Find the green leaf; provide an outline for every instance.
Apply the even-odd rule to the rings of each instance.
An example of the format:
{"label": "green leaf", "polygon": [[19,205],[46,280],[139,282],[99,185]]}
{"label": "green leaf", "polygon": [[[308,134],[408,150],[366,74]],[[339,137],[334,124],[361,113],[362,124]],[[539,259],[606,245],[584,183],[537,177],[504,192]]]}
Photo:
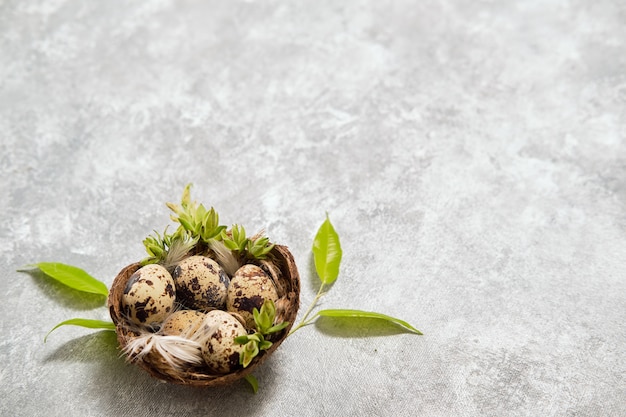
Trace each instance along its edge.
{"label": "green leaf", "polygon": [[265,300],[261,307],[260,312],[262,314],[266,314],[272,323],[273,321],[275,316],[276,310],[274,302],[270,299],[266,299],[268,300]]}
{"label": "green leaf", "polygon": [[[233,226],[231,230],[233,242],[234,241],[238,243],[240,242],[240,229],[238,225],[233,225]],[[243,227],[241,227],[241,230],[244,235],[244,239],[245,237],[245,231]]]}
{"label": "green leaf", "polygon": [[250,374],[249,374],[244,377],[245,379],[250,385],[252,389],[254,394],[255,394],[258,392],[259,386],[258,381],[254,375]]}
{"label": "green leaf", "polygon": [[261,237],[263,238],[258,238],[254,240],[248,240],[247,245],[248,243],[248,252],[251,257],[255,259],[265,259],[268,253],[273,249],[274,245],[269,243],[269,238],[265,237]]}
{"label": "green leaf", "polygon": [[266,333],[269,334],[275,333],[280,331],[286,328],[290,323],[286,321],[279,324],[271,327],[272,328],[267,329]]}
{"label": "green leaf", "polygon": [[314,259],[316,271],[320,279],[323,284],[331,284],[337,279],[339,272],[339,268],[342,256],[342,252],[338,235],[330,221],[327,213],[326,219],[319,229],[315,238],[312,250],[314,255]]}
{"label": "green leaf", "polygon": [[197,208],[195,212],[195,217],[197,222],[200,223],[205,223],[205,216],[206,218],[207,211],[203,204],[200,204]]}
{"label": "green leaf", "polygon": [[171,211],[177,214],[178,214],[181,212],[181,208],[177,205],[173,203],[169,202],[165,204]]}
{"label": "green leaf", "polygon": [[265,340],[264,340],[260,342],[258,346],[259,350],[266,350],[270,348],[273,344],[272,342]]}
{"label": "green leaf", "polygon": [[181,217],[178,217],[177,220],[184,228],[184,229],[188,231],[193,232],[195,231],[195,227],[185,218]]}
{"label": "green leaf", "polygon": [[253,317],[256,324],[258,327],[260,324],[260,312],[255,306],[253,309]]}
{"label": "green leaf", "polygon": [[255,334],[248,335],[248,337],[249,341],[260,342],[262,337],[262,335],[258,333],[253,333]]}
{"label": "green leaf", "polygon": [[379,319],[384,320],[402,327],[410,332],[420,335],[424,334],[405,321],[380,313],[357,310],[343,309],[326,309],[318,312],[319,316],[327,317],[350,318],[358,318]]}
{"label": "green leaf", "polygon": [[259,353],[258,342],[252,340],[245,345],[244,344],[243,354],[240,354],[240,363],[244,368],[248,366],[251,362]]}
{"label": "green leaf", "polygon": [[58,324],[50,330],[44,339],[44,343],[46,342],[48,337],[53,331],[62,326],[67,325],[81,326],[82,327],[96,329],[103,329],[108,330],[115,331],[115,327],[114,322],[89,319],[78,318],[74,318],[62,322]]}
{"label": "green leaf", "polygon": [[71,288],[84,292],[102,295],[106,297],[108,296],[108,287],[102,282],[93,277],[83,270],[77,267],[60,263],[55,263],[43,262],[32,265],[35,267],[39,268],[43,273],[52,278]]}
{"label": "green leaf", "polygon": [[193,184],[192,183],[188,183],[185,187],[182,194],[181,199],[181,203],[183,207],[188,207],[191,203],[190,188],[191,188]]}
{"label": "green leaf", "polygon": [[233,241],[229,239],[224,239],[223,242],[226,247],[230,250],[232,251],[237,250],[239,249],[238,244]]}
{"label": "green leaf", "polygon": [[264,312],[259,315],[259,319],[258,324],[260,328],[260,331],[263,335],[263,333],[267,333],[267,329],[269,329],[272,325],[272,320],[267,313],[268,312]]}

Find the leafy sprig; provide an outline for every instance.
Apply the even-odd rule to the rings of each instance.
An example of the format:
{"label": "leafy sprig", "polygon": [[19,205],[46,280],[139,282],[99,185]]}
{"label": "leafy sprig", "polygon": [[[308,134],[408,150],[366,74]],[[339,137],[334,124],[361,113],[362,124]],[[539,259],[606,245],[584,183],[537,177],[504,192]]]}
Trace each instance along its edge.
{"label": "leafy sprig", "polygon": [[226,247],[238,256],[243,261],[265,259],[275,246],[261,233],[248,238],[244,227],[236,224],[229,230],[219,222],[219,215],[212,206],[209,210],[203,205],[191,200],[190,189],[192,184],[188,184],[183,191],[180,204],[166,203],[167,207],[173,212],[169,218],[180,225],[174,234],[168,235],[165,231],[162,237],[157,232],[156,236],[150,236],[143,242],[149,255],[146,262],[158,262],[166,256],[173,243],[177,241],[192,246],[202,241],[209,248],[214,241],[222,241]]}
{"label": "leafy sprig", "polygon": [[260,233],[250,238],[246,237],[246,232],[243,226],[235,224],[229,231],[222,232],[222,240],[225,246],[232,251],[237,253],[242,259],[255,259],[259,260],[266,259],[268,255],[274,247],[274,244],[271,244],[268,238],[264,236]]}
{"label": "leafy sprig", "polygon": [[236,224],[232,226],[229,232],[222,232],[222,240],[225,246],[232,251],[239,253],[243,253],[246,249],[249,241],[246,236],[245,228]]}
{"label": "leafy sprig", "polygon": [[256,333],[237,337],[234,340],[236,344],[244,345],[243,353],[240,357],[240,363],[245,369],[251,362],[261,351],[269,349],[273,344],[267,337],[284,329],[289,325],[289,322],[283,322],[279,324],[274,324],[276,311],[275,306],[272,300],[265,300],[260,310],[256,308],[253,309],[253,314],[256,327]]}
{"label": "leafy sprig", "polygon": [[192,238],[196,238],[205,243],[209,243],[212,239],[219,240],[223,231],[226,230],[226,226],[219,224],[219,215],[212,206],[208,211],[204,205],[191,200],[190,189],[192,184],[188,184],[185,188],[182,195],[180,205],[172,203],[166,203],[167,207],[173,212],[170,217],[175,222],[180,224],[179,229],[186,231]]}
{"label": "leafy sprig", "polygon": [[339,270],[342,257],[342,252],[339,237],[331,222],[327,214],[326,219],[320,227],[315,237],[312,250],[314,257],[316,272],[321,282],[319,290],[310,306],[305,313],[300,323],[292,328],[288,336],[293,334],[297,330],[314,322],[318,317],[368,319],[379,319],[398,326],[411,333],[422,335],[420,331],[405,321],[385,314],[368,311],[348,309],[329,309],[321,310],[312,316],[310,315],[320,299],[326,292],[327,287],[333,284],[336,280],[339,274]]}
{"label": "leafy sprig", "polygon": [[166,263],[173,258],[178,258],[185,255],[195,246],[198,241],[198,237],[192,237],[179,228],[172,234],[168,234],[167,226],[162,235],[154,230],[154,234],[149,236],[143,241],[148,257],[141,261],[142,266],[153,263]]}
{"label": "leafy sprig", "polygon": [[[83,293],[96,294],[107,297],[109,292],[107,287],[103,282],[98,280],[82,269],[74,266],[61,263],[41,262],[28,266],[37,268],[47,276],[61,283],[67,287]],[[58,328],[67,325],[77,326],[94,329],[101,329],[111,331],[115,331],[115,326],[112,321],[108,321],[80,318],[74,318],[58,323],[48,332],[44,338],[45,343],[49,335]],[[27,270],[20,270],[21,273]]]}
{"label": "leafy sprig", "polygon": [[261,260],[266,259],[268,254],[271,252],[274,247],[274,244],[270,244],[269,238],[261,236],[257,237],[249,240],[247,248],[247,251],[250,257]]}

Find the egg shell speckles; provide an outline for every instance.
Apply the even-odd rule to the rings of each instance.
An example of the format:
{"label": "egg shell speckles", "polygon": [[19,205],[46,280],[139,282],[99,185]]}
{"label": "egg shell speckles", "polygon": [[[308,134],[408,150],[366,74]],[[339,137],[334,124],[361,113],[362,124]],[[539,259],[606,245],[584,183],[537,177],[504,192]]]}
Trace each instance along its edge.
{"label": "egg shell speckles", "polygon": [[239,359],[245,346],[234,343],[234,338],[248,334],[243,325],[237,319],[227,312],[219,310],[214,310],[207,313],[203,323],[204,329],[212,329],[209,336],[204,341],[202,347],[202,354],[207,365],[212,371],[221,374],[231,372],[239,367]]}
{"label": "egg shell speckles", "polygon": [[194,310],[179,310],[169,315],[163,323],[160,331],[163,335],[172,336],[180,336],[188,338],[194,334],[202,324],[205,317],[206,313]]}
{"label": "egg shell speckles", "polygon": [[155,264],[151,264],[143,267],[138,270],[131,276],[126,285],[121,300],[121,308],[128,320],[137,325],[144,325],[148,326],[161,323],[173,310],[176,297],[174,282],[168,271],[162,266]]}
{"label": "egg shell speckles", "polygon": [[264,302],[269,299],[276,303],[279,297],[275,285],[271,279],[259,266],[248,264],[238,269],[232,279],[228,291],[227,304],[227,310],[241,315],[245,321],[246,327],[252,329],[256,328],[252,311],[255,308],[260,309]]}
{"label": "egg shell speckles", "polygon": [[228,276],[217,262],[207,257],[201,256],[192,256],[180,262],[175,269],[172,275],[175,283],[178,300],[180,302],[189,308],[201,310],[209,310],[215,308],[223,308],[226,300],[227,291],[230,281]]}

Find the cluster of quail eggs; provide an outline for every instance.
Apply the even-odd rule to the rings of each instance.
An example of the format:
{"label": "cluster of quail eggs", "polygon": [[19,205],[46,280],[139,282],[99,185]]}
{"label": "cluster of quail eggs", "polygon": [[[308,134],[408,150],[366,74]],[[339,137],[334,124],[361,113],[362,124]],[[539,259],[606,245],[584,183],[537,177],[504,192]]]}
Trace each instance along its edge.
{"label": "cluster of quail eggs", "polygon": [[[148,264],[137,270],[128,280],[121,298],[121,310],[127,321],[143,331],[158,335],[183,337],[200,341],[201,356],[207,368],[218,375],[228,373],[240,367],[240,357],[244,346],[234,342],[235,338],[255,331],[253,308],[259,309],[266,300],[277,301],[279,297],[274,281],[259,265],[244,264],[230,277],[219,263],[207,256],[195,255],[186,258],[169,270],[158,264]],[[203,338],[194,337],[201,331]]]}

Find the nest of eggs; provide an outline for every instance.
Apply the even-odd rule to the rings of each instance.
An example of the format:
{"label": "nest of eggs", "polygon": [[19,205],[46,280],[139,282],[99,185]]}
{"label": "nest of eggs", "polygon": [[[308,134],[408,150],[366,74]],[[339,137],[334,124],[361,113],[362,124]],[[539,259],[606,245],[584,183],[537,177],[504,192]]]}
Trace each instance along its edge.
{"label": "nest of eggs", "polygon": [[[115,279],[109,293],[108,304],[110,315],[115,325],[119,345],[129,361],[137,365],[159,380],[191,386],[219,386],[229,384],[250,374],[272,354],[287,336],[296,318],[299,305],[300,279],[293,257],[286,246],[274,245],[265,258],[248,260],[233,273],[233,267],[226,268],[213,250],[206,248],[202,250],[194,249],[181,258],[176,264],[164,265],[134,263],[122,269]],[[241,347],[233,342],[234,337],[255,332],[253,309],[260,309],[264,301],[269,298],[274,302],[275,310],[274,324],[283,323],[287,327],[266,337],[272,346],[259,352],[245,368],[240,362]],[[215,288],[202,288],[202,279],[194,278],[195,266],[190,266],[199,261],[209,268],[214,277],[213,284]],[[245,280],[253,280],[252,290],[240,288]],[[158,295],[145,292],[151,288],[156,288]],[[214,352],[226,344],[226,352]],[[164,282],[155,282],[156,275]],[[194,292],[203,295],[195,298]],[[255,287],[260,292],[254,295]],[[268,285],[271,291],[267,294]]]}

